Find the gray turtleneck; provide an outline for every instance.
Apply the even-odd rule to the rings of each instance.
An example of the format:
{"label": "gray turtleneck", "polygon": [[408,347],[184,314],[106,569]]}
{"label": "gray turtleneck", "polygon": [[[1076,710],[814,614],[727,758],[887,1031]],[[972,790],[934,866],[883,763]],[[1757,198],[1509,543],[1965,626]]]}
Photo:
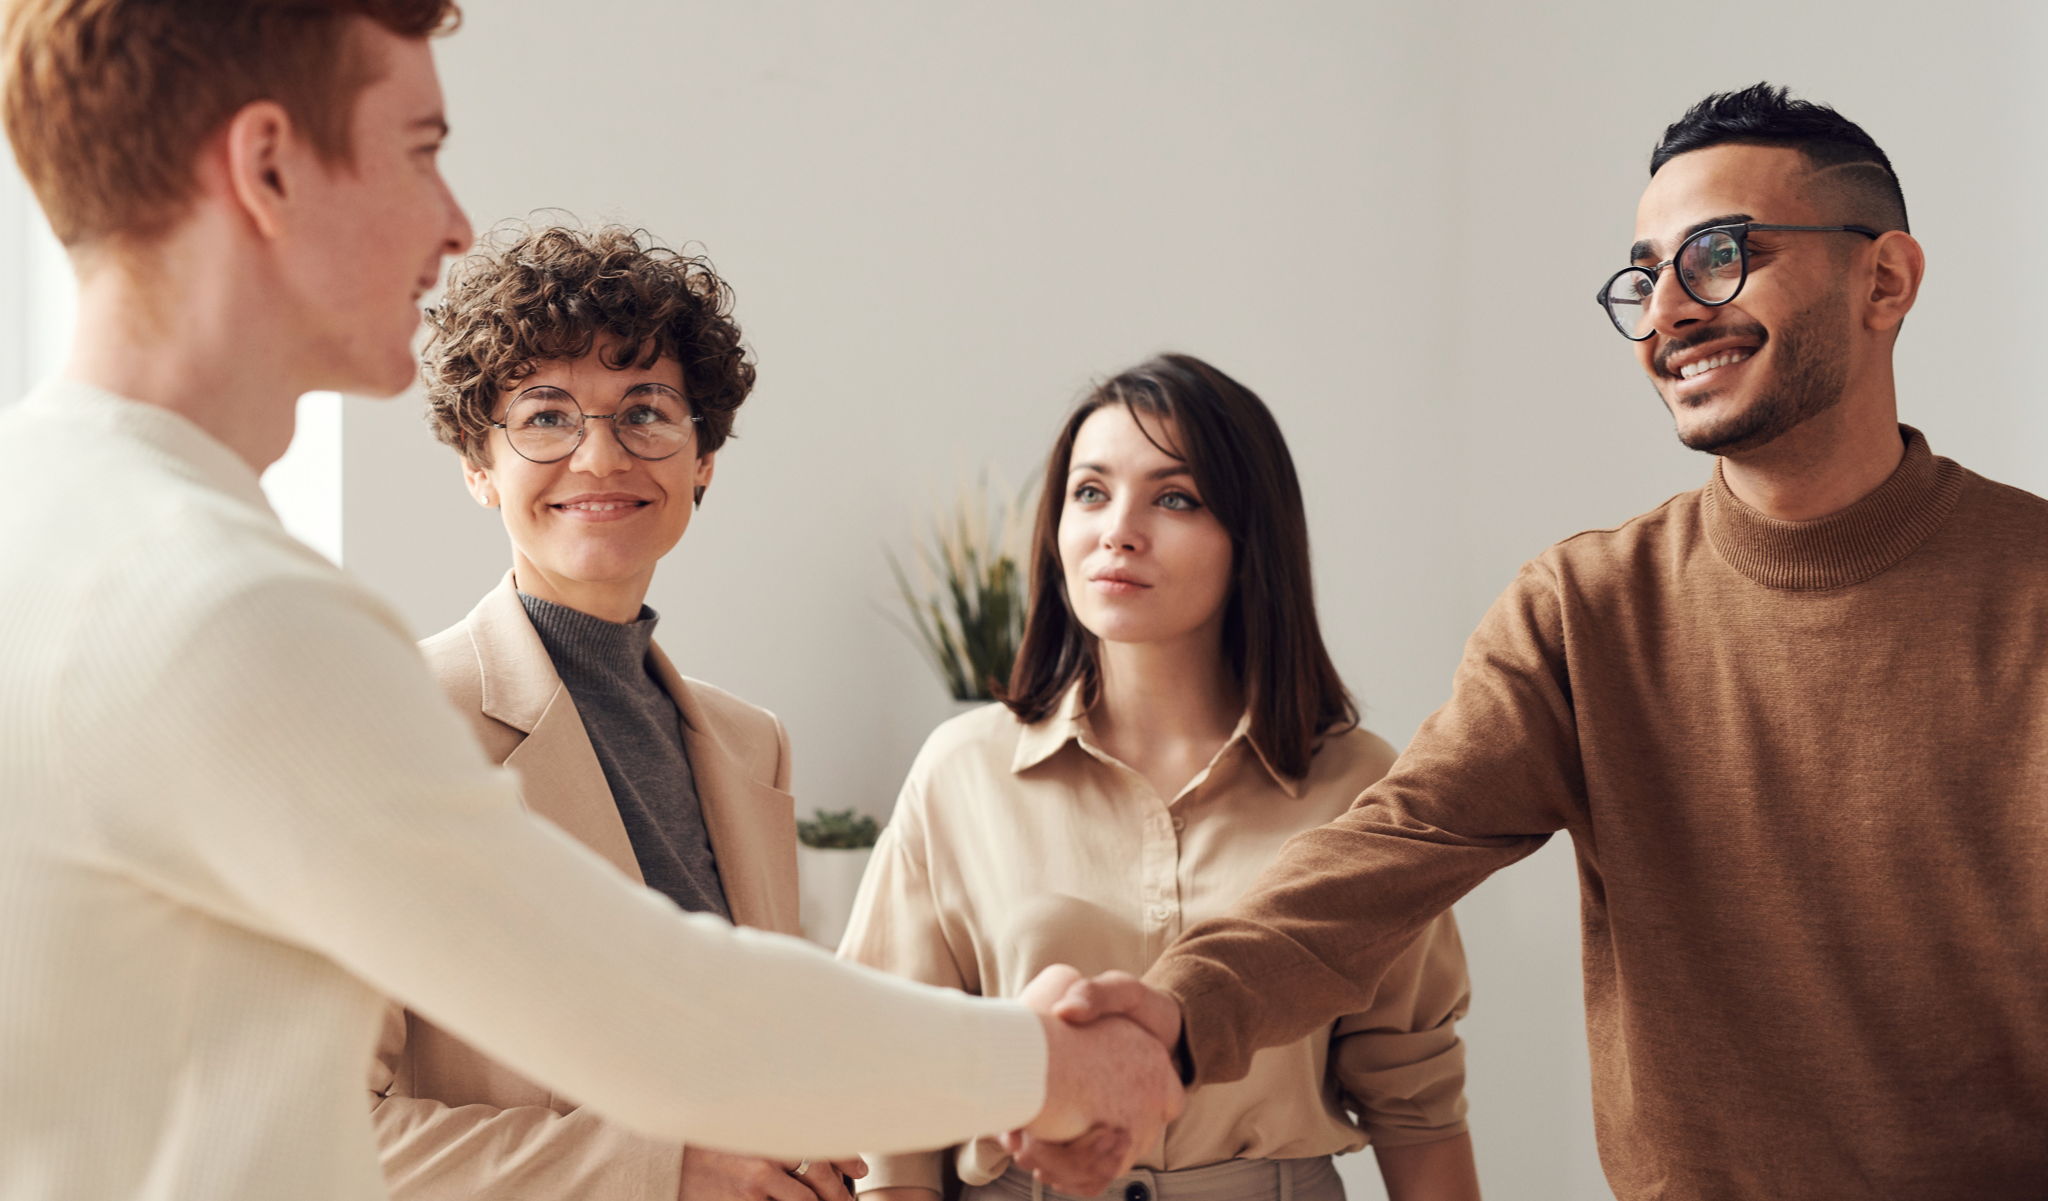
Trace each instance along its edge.
{"label": "gray turtleneck", "polygon": [[682,909],[730,916],[681,732],[679,708],[653,673],[649,652],[658,615],[643,605],[639,619],[622,625],[522,593],[520,599],[577,708],[608,783],[646,884],[674,900]]}

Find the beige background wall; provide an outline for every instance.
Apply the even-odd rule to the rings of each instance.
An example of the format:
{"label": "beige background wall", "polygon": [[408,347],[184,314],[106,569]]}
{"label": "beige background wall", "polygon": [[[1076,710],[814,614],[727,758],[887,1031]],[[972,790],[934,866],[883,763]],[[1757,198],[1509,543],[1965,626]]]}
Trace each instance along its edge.
{"label": "beige background wall", "polygon": [[[1938,449],[1993,477],[2048,493],[2048,409],[2037,381],[2042,282],[2048,275],[2048,7],[2016,3],[1695,6],[1331,3],[1057,2],[1002,7],[909,0],[707,3],[487,0],[440,54],[455,125],[449,173],[479,224],[546,206],[644,225],[666,240],[701,242],[732,281],[762,372],[703,514],[653,590],[666,644],[687,670],[777,710],[795,735],[799,803],[887,812],[904,765],[948,705],[899,631],[883,557],[958,480],[992,463],[1018,481],[1034,470],[1060,412],[1089,378],[1169,346],[1206,355],[1264,395],[1290,437],[1308,489],[1322,609],[1335,655],[1376,729],[1399,743],[1442,698],[1465,634],[1521,561],[1573,530],[1619,522],[1704,478],[1708,463],[1682,450],[1623,343],[1586,300],[1627,247],[1649,146],[1698,95],[1767,77],[1836,104],[1872,131],[1897,162],[1932,269],[1901,349],[1902,406]],[[1571,855],[1561,844],[1486,885],[1460,906],[1476,983],[1470,1093],[1483,1173],[1492,1197],[1556,1201],[1604,1196],[1589,1128]],[[459,617],[507,564],[495,516],[475,509],[408,401],[346,404],[340,421],[340,534],[345,560],[426,633]],[[1379,1196],[1369,1164],[1350,1163],[1354,1198]]]}
{"label": "beige background wall", "polygon": [[[1702,479],[1708,464],[1677,446],[1649,387],[1587,298],[1629,243],[1648,150],[1663,127],[1702,93],[1769,78],[1836,104],[1873,131],[1898,163],[1933,269],[1901,349],[1904,408],[1942,450],[1996,477],[2048,492],[2048,414],[2032,372],[2048,206],[2044,17],[2020,5],[1688,6],[1299,3],[661,5],[592,0],[576,7],[494,0],[442,54],[456,125],[449,170],[480,224],[545,205],[644,225],[665,239],[701,241],[733,283],[762,374],[700,521],[654,588],[668,643],[688,669],[779,711],[796,737],[800,803],[888,810],[903,767],[947,704],[886,612],[893,601],[882,557],[961,476],[993,462],[1018,481],[1034,468],[1060,412],[1088,378],[1169,346],[1204,354],[1263,394],[1287,430],[1308,488],[1321,603],[1335,655],[1377,730],[1400,742],[1443,697],[1464,636],[1522,560],[1574,530],[1619,522]],[[1561,844],[1488,884],[1460,906],[1476,983],[1470,1090],[1483,1174],[1493,1196],[1548,1201],[1605,1196],[1592,1146],[1577,971],[1576,896],[1569,850]],[[424,631],[454,619],[504,566],[492,519],[469,505],[444,454],[418,434],[412,409],[354,407],[348,417],[346,555]],[[1379,1196],[1369,1164],[1346,1165],[1355,1198]]]}

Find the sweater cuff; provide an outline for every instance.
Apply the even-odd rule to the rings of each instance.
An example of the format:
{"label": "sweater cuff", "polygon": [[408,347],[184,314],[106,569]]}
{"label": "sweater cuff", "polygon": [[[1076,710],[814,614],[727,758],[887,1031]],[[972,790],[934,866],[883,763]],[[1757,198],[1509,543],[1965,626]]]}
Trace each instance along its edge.
{"label": "sweater cuff", "polygon": [[1206,960],[1171,953],[1157,962],[1144,978],[1144,983],[1173,997],[1181,1011],[1181,1039],[1174,1056],[1185,1086],[1225,1083],[1242,1078],[1249,1069],[1249,1055],[1240,1031],[1242,1024],[1231,1017],[1235,979]]}
{"label": "sweater cuff", "polygon": [[989,1000],[976,1007],[987,1009],[987,1039],[980,1044],[981,1055],[974,1087],[995,1102],[993,1111],[1003,1116],[1004,1126],[984,1133],[997,1134],[1028,1125],[1045,1106],[1049,1050],[1041,1020],[1035,1012],[1018,1002]]}

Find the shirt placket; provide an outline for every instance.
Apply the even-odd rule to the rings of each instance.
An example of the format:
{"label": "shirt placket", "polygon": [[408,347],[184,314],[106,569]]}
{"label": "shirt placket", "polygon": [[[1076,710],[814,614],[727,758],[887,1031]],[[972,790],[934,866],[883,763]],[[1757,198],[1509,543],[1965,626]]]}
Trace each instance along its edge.
{"label": "shirt placket", "polygon": [[1206,768],[1169,804],[1139,772],[1112,756],[1084,736],[1077,739],[1082,749],[1122,782],[1126,790],[1145,808],[1138,825],[1137,872],[1138,927],[1147,959],[1156,959],[1177,939],[1183,927],[1179,873],[1181,832],[1186,826],[1181,806],[1188,802],[1208,773]]}
{"label": "shirt placket", "polygon": [[1144,792],[1153,803],[1145,823],[1146,889],[1156,893],[1156,899],[1148,894],[1146,914],[1150,956],[1157,958],[1179,937],[1185,926],[1185,898],[1181,889],[1180,870],[1183,837],[1189,816],[1202,797],[1224,751],[1218,751],[1218,756],[1195,775],[1171,801],[1164,801],[1148,786]]}
{"label": "shirt placket", "polygon": [[1142,912],[1148,958],[1157,958],[1178,937],[1183,926],[1179,878],[1181,817],[1176,809],[1163,801],[1148,787],[1145,791],[1150,803],[1142,823],[1140,861]]}

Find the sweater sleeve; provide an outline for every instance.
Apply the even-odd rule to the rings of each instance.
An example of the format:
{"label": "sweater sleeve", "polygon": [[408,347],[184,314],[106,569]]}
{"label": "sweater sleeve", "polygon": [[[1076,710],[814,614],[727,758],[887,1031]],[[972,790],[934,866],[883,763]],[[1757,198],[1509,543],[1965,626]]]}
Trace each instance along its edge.
{"label": "sweater sleeve", "polygon": [[1465,1054],[1456,1026],[1470,1002],[1470,984],[1454,918],[1447,912],[1425,929],[1382,978],[1369,1010],[1339,1019],[1331,1041],[1331,1070],[1348,1105],[1375,1147],[1395,1147],[1436,1141],[1465,1131]]}
{"label": "sweater sleeve", "polygon": [[[133,686],[101,689],[81,711],[74,757],[87,766],[91,815],[110,860],[172,901],[328,959],[518,1071],[645,1135],[790,1158],[933,1146],[1027,1123],[1042,1102],[1046,1052],[1038,1020],[1024,1007],[921,986],[841,962],[798,940],[682,913],[660,896],[624,883],[596,854],[519,807],[509,776],[485,763],[394,621],[366,596],[334,579],[282,576],[231,590],[130,666]],[[136,764],[149,764],[150,787],[138,787]]]}
{"label": "sweater sleeve", "polygon": [[406,1064],[407,1016],[402,1006],[388,1005],[370,1079],[371,1121],[385,1180],[393,1201],[523,1201],[528,1198],[602,1197],[610,1201],[673,1201],[678,1196],[683,1148],[679,1142],[645,1136],[604,1121],[582,1108],[563,1114],[544,1106],[451,1105],[414,1094]]}
{"label": "sweater sleeve", "polygon": [[1347,1014],[1368,1009],[1382,977],[1427,924],[1488,875],[1532,853],[1583,806],[1583,780],[1563,648],[1562,621],[1554,572],[1541,560],[1530,563],[1492,607],[1466,647],[1449,702],[1428,719],[1389,773],[1335,821],[1292,838],[1231,915],[1195,926],[1153,966],[1146,980],[1175,996],[1183,1009],[1185,1042],[1194,1084],[1239,1080],[1257,1049],[1294,1040]]}
{"label": "sweater sleeve", "polygon": [[[915,796],[916,775],[907,784],[865,874],[839,952],[842,957],[928,984],[966,991],[972,983],[954,955],[941,925],[941,909],[924,866],[924,838]],[[868,1155],[869,1174],[859,1182],[861,1192],[908,1185],[941,1192],[945,1149]]]}

